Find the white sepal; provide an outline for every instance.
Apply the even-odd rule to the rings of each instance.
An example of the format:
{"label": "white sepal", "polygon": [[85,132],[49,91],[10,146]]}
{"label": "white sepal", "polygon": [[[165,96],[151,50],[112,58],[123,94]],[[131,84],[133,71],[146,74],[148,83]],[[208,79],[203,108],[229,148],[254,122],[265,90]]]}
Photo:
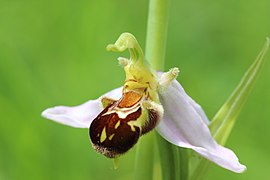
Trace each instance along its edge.
{"label": "white sepal", "polygon": [[42,112],[42,116],[46,118],[62,124],[77,128],[89,128],[90,124],[103,109],[103,107],[101,101],[102,97],[107,97],[111,99],[118,99],[121,97],[122,93],[122,87],[115,89],[103,95],[97,99],[95,100],[90,100],[80,105],[76,106],[58,106],[50,108],[47,109]]}
{"label": "white sepal", "polygon": [[246,168],[244,165],[240,164],[236,155],[231,150],[221,146],[217,144],[217,143],[212,136],[208,127],[208,120],[203,111],[198,104],[188,96],[185,92],[181,85],[175,80],[174,80],[170,86],[164,91],[160,94],[160,99],[164,109],[164,117],[158,126],[157,130],[161,136],[171,143],[181,147],[190,148],[197,152],[204,157],[217,164],[223,167],[232,171],[240,173],[244,171]]}

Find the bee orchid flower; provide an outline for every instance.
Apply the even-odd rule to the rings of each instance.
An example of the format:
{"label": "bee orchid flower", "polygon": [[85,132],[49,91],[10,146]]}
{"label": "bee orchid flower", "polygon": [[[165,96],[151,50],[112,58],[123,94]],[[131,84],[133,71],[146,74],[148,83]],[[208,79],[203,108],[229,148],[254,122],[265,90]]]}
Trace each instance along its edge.
{"label": "bee orchid flower", "polygon": [[96,151],[110,158],[114,158],[119,156],[126,152],[136,144],[140,137],[154,129],[165,139],[176,146],[192,149],[207,159],[226,169],[239,173],[243,172],[246,168],[244,165],[240,164],[237,157],[233,151],[220,145],[214,140],[208,127],[209,121],[200,105],[190,98],[176,79],[179,72],[178,68],[173,68],[166,73],[154,71],[144,58],[142,50],[134,36],[129,33],[123,33],[115,43],[107,46],[107,50],[118,52],[129,50],[130,58],[119,58],[119,64],[124,68],[126,75],[126,79],[123,86],[107,93],[95,100],[90,100],[78,106],[71,107],[65,106],[58,106],[49,108],[42,112],[42,116],[46,118],[62,124],[77,128],[89,128],[90,139],[93,147]]}

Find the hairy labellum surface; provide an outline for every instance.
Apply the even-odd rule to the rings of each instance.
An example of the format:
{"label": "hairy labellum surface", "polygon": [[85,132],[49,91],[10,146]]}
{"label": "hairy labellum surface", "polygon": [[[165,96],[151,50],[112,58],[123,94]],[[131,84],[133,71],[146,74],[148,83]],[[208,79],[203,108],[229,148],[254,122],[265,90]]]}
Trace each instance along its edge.
{"label": "hairy labellum surface", "polygon": [[140,94],[133,91],[125,92],[122,97],[118,101],[114,101],[110,104],[95,118],[91,124],[89,131],[90,136],[94,149],[100,153],[110,158],[116,157],[128,151],[132,147],[136,144],[140,136],[148,132],[154,128],[159,120],[159,115],[153,110],[149,110],[145,109],[142,105],[144,96],[140,95]]}

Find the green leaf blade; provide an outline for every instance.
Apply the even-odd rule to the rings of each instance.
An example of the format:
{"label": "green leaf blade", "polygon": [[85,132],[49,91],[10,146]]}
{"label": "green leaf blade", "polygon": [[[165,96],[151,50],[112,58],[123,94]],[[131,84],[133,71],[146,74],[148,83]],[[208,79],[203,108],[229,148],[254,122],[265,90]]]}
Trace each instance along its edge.
{"label": "green leaf blade", "polygon": [[251,65],[242,78],[240,82],[233,92],[227,100],[214,117],[209,126],[210,129],[214,137],[219,144],[224,145],[226,142],[228,138],[235,123],[236,119],[239,114],[249,95],[257,79],[259,73],[262,67],[264,61],[264,57],[269,47],[269,38],[266,38],[266,41],[261,51],[258,55],[254,62]]}

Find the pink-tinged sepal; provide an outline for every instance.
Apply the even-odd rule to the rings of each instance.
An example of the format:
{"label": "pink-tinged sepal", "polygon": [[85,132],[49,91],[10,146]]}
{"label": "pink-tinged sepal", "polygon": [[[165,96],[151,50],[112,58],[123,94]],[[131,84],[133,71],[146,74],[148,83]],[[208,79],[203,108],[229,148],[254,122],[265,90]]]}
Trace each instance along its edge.
{"label": "pink-tinged sepal", "polygon": [[[58,106],[50,108],[48,108],[42,112],[42,116],[58,123],[77,128],[89,128],[90,124],[93,120],[104,108],[104,106],[108,105],[108,100],[118,99],[121,97],[122,93],[122,87],[109,91],[97,99],[95,100],[90,100],[80,105],[76,106]],[[104,100],[107,99],[107,101]]]}
{"label": "pink-tinged sepal", "polygon": [[173,144],[181,147],[190,148],[197,152],[204,157],[222,167],[238,173],[243,172],[246,168],[244,165],[240,164],[237,157],[234,152],[229,149],[219,145],[213,138],[207,125],[208,120],[206,120],[206,117],[200,106],[197,106],[193,100],[187,95],[180,84],[175,80],[173,80],[171,85],[165,90],[160,93],[160,100],[164,108],[164,117],[157,128],[157,130],[162,137]]}

